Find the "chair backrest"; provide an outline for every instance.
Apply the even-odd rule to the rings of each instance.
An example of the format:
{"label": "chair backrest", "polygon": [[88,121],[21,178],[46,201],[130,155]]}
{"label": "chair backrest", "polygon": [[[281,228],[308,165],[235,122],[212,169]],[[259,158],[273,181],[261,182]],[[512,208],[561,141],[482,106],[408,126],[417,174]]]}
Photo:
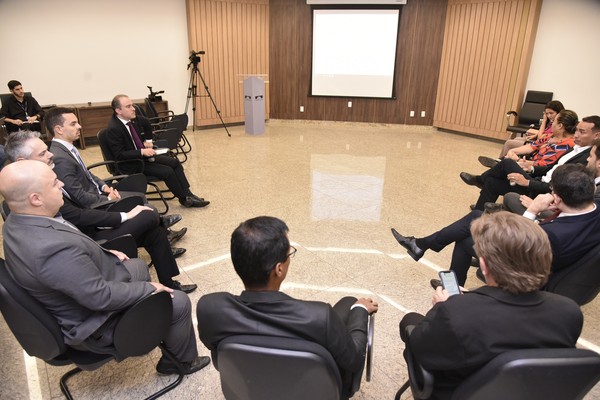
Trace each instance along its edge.
{"label": "chair backrest", "polygon": [[301,339],[261,336],[240,335],[229,337],[221,341],[216,352],[213,356],[213,362],[220,373],[222,391],[227,400],[248,399],[259,399],[263,400],[276,399],[296,400],[313,399],[339,399],[341,395],[341,377],[337,366],[330,353],[319,344]]}
{"label": "chair backrest", "polygon": [[573,348],[563,349],[531,349],[510,351],[497,356],[480,370],[462,383],[453,394],[452,399],[460,400],[479,399],[493,400],[508,399],[515,400],[582,399],[585,395],[600,379],[600,355],[592,351]]}
{"label": "chair backrest", "polygon": [[544,289],[544,290],[562,295],[571,298],[580,305],[586,304],[593,300],[600,291],[600,243],[581,259],[572,265],[564,268],[556,273],[551,274],[549,280]]}
{"label": "chair backrest", "polygon": [[[12,93],[2,93],[4,94],[0,94],[0,104],[5,104],[5,102],[8,98],[9,99],[14,96]],[[27,97],[31,97],[31,92],[25,92],[25,96]]]}
{"label": "chair backrest", "polygon": [[[103,158],[106,161],[116,161],[113,153],[108,142],[108,129],[104,128],[99,131],[97,135],[98,142],[100,147]],[[118,174],[114,164],[107,164],[106,166],[109,172],[113,175]]]}
{"label": "chair backrest", "polygon": [[545,109],[547,103],[552,100],[553,94],[552,92],[535,91],[528,91],[523,105],[518,115],[519,117],[519,125],[532,125],[539,126],[539,121]]}
{"label": "chair backrest", "polygon": [[17,284],[10,275],[4,261],[0,258],[0,311],[13,334],[23,348],[29,355],[49,361],[59,356],[67,351],[61,330],[54,316],[34,298]]}
{"label": "chair backrest", "polygon": [[138,302],[127,310],[120,319],[115,327],[114,334],[114,346],[119,355],[123,357],[137,356],[144,355],[159,345],[166,336],[171,324],[172,314],[172,301],[168,292],[160,292],[149,296]]}
{"label": "chair backrest", "polygon": [[152,103],[147,97],[145,100],[146,112],[145,116],[146,116],[149,118],[154,118],[158,117],[158,113],[157,113],[156,109]]}

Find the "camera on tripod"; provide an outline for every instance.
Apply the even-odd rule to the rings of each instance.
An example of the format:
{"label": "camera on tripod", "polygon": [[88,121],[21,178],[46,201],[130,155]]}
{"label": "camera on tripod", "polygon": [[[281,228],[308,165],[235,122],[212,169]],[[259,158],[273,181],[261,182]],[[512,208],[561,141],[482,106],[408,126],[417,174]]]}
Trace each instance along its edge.
{"label": "camera on tripod", "polygon": [[164,93],[164,90],[153,92],[152,88],[151,86],[147,86],[150,92],[148,99],[153,102],[158,101],[162,101],[162,96],[157,96],[160,94]]}
{"label": "camera on tripod", "polygon": [[187,67],[188,71],[191,65],[192,65],[196,68],[197,68],[197,64],[201,61],[200,55],[204,55],[205,53],[205,51],[199,51],[197,52],[193,50],[190,52],[189,61],[190,61]]}

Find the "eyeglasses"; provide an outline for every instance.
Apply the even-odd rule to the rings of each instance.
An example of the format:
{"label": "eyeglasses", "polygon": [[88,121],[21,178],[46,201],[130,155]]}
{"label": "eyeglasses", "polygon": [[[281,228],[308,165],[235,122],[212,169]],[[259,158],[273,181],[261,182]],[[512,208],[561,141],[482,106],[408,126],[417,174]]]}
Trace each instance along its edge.
{"label": "eyeglasses", "polygon": [[287,258],[293,258],[295,255],[297,251],[296,247],[290,246],[292,250],[287,256]]}

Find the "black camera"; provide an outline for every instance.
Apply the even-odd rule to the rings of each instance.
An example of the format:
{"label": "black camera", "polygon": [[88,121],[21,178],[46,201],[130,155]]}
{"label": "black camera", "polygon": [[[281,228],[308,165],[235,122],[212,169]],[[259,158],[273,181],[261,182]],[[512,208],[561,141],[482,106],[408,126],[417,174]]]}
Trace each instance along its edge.
{"label": "black camera", "polygon": [[188,65],[187,70],[193,63],[194,67],[197,67],[197,65],[201,60],[200,55],[204,55],[205,53],[205,51],[201,51],[195,52],[197,51],[192,50],[189,57],[190,62]]}

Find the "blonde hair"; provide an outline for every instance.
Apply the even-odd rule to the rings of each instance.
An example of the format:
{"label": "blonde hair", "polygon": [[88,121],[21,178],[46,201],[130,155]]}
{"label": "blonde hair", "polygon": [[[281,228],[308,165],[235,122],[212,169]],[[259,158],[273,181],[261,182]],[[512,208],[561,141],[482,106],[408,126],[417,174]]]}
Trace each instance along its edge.
{"label": "blonde hair", "polygon": [[511,293],[516,294],[534,291],[539,289],[547,282],[552,262],[552,252],[549,240],[544,230],[532,221],[519,215],[506,212],[500,212],[491,214],[485,214],[471,224],[471,232],[474,242],[474,246],[476,254],[485,260],[489,273],[499,287]]}

